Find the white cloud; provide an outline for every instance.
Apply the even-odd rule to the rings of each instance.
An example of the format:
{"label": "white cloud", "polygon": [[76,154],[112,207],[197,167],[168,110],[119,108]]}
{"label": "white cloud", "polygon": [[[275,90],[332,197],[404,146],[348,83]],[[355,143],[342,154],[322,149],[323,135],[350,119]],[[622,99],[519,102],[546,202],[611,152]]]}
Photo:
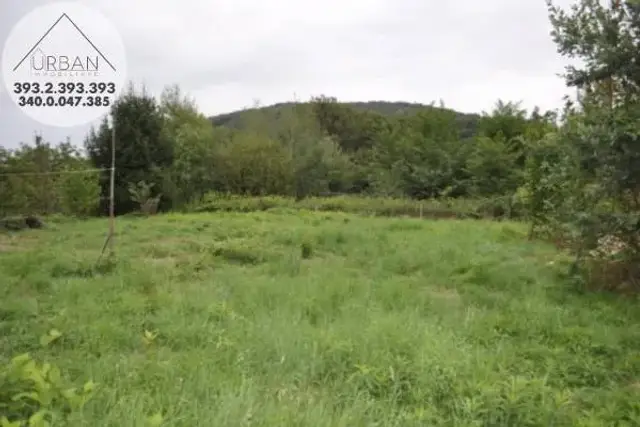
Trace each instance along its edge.
{"label": "white cloud", "polygon": [[[564,60],[558,55],[550,38],[545,0],[513,0],[439,2],[426,0],[271,0],[182,0],[85,0],[84,4],[97,8],[119,28],[127,50],[129,77],[138,82],[144,81],[152,91],[159,92],[165,84],[176,83],[192,94],[205,114],[221,113],[251,105],[255,99],[267,104],[320,94],[335,96],[343,100],[402,100],[427,103],[441,99],[451,108],[469,112],[491,109],[497,99],[521,101],[526,108],[539,105],[545,109],[559,107],[566,90],[561,79],[555,75],[563,70]],[[20,112],[4,97],[0,111],[0,144],[6,145],[18,139],[29,139],[38,124],[20,116]],[[0,42],[5,40],[11,25],[37,5],[51,2],[46,0],[17,2],[2,0]],[[86,129],[64,129],[44,128],[46,138],[72,133],[78,143]],[[567,5],[570,0],[561,0],[558,4]]]}

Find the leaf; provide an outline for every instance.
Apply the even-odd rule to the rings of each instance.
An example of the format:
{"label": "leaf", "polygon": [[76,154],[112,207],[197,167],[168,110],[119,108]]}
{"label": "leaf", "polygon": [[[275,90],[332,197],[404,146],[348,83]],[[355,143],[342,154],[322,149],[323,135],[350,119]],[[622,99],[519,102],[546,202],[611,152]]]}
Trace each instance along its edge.
{"label": "leaf", "polygon": [[22,427],[23,423],[22,421],[15,421],[13,422],[9,421],[7,417],[3,416],[0,420],[0,427]]}
{"label": "leaf", "polygon": [[88,381],[88,382],[84,384],[83,389],[84,392],[87,393],[91,393],[96,388],[97,384],[92,381]]}
{"label": "leaf", "polygon": [[76,389],[77,388],[69,388],[69,389],[61,391],[62,396],[69,401],[72,401],[77,398]]}
{"label": "leaf", "polygon": [[25,392],[21,393],[18,393],[11,397],[12,401],[16,401],[24,399],[28,399],[33,400],[37,402],[40,402],[40,396],[35,392]]}
{"label": "leaf", "polygon": [[44,347],[45,347],[49,345],[53,342],[59,339],[62,335],[62,334],[59,330],[55,329],[51,329],[48,334],[44,335],[40,338],[40,344]]}
{"label": "leaf", "polygon": [[146,339],[151,341],[155,339],[157,337],[157,333],[153,333],[147,330],[145,330],[144,333],[144,335]]}
{"label": "leaf", "polygon": [[13,366],[17,366],[22,365],[31,360],[29,353],[25,353],[14,357],[11,362]]}
{"label": "leaf", "polygon": [[51,329],[49,333],[49,336],[55,339],[61,337],[62,335],[62,333],[58,330],[54,328],[55,329]]}
{"label": "leaf", "polygon": [[82,407],[83,403],[82,399],[79,396],[75,395],[67,395],[66,397],[65,395],[68,404],[74,411],[79,409]]}
{"label": "leaf", "polygon": [[51,384],[56,385],[60,384],[61,380],[61,376],[60,371],[56,366],[52,366],[48,374],[48,378],[51,383]]}
{"label": "leaf", "polygon": [[45,416],[49,413],[45,410],[40,410],[34,414],[29,418],[28,425],[30,427],[48,427],[51,425],[45,420]]}
{"label": "leaf", "polygon": [[163,422],[164,420],[163,416],[161,412],[159,412],[151,416],[147,417],[147,425],[150,427],[156,427],[160,426]]}

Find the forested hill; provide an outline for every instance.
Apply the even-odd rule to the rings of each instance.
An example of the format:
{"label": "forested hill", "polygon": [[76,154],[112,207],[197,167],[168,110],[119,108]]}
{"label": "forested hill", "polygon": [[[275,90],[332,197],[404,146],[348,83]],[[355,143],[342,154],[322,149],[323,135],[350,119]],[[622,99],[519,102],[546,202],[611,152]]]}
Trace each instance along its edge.
{"label": "forested hill", "polygon": [[[215,126],[224,126],[236,129],[242,129],[248,126],[250,121],[249,117],[253,114],[258,113],[273,120],[278,121],[287,114],[284,113],[295,105],[299,108],[310,108],[312,104],[308,102],[295,104],[290,102],[261,107],[246,109],[218,115],[209,118]],[[338,102],[338,104],[347,107],[360,111],[367,111],[387,116],[413,115],[421,111],[436,109],[443,109],[439,107],[417,103],[401,102],[379,101],[370,101],[366,102]],[[480,114],[471,114],[454,111],[456,115],[459,125],[460,133],[463,138],[474,135],[480,118]]]}

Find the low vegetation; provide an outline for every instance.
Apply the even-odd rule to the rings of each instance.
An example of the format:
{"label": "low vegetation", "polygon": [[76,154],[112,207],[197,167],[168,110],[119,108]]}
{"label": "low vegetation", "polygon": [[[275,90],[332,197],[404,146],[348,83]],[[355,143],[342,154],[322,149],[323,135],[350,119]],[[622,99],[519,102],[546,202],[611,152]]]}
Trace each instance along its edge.
{"label": "low vegetation", "polygon": [[483,217],[492,219],[505,218],[513,219],[518,218],[522,211],[513,210],[509,211],[501,204],[501,200],[444,199],[430,200],[418,200],[394,198],[340,196],[324,197],[310,197],[300,200],[280,196],[246,197],[231,194],[209,193],[198,203],[186,209],[195,212],[215,212],[219,211],[240,212],[247,212],[273,210],[304,210],[355,213],[363,215],[394,217],[409,217],[438,219],[455,218],[461,219],[470,218],[478,219]]}
{"label": "low vegetation", "polygon": [[634,425],[638,423],[640,319],[635,299],[578,292],[566,284],[566,265],[572,259],[547,243],[526,241],[526,224],[463,220],[434,221],[411,218],[381,218],[299,210],[294,213],[279,212],[171,214],[117,219],[117,263],[97,262],[104,239],[106,221],[53,222],[46,228],[3,237],[1,244],[0,353],[7,363],[9,355],[28,353],[36,360],[57,365],[66,383],[80,391],[87,382],[93,385],[92,397],[79,409],[64,412],[62,402],[52,408],[72,426],[136,426],[161,420],[168,426],[253,425],[259,426],[414,425],[460,426],[465,425]]}

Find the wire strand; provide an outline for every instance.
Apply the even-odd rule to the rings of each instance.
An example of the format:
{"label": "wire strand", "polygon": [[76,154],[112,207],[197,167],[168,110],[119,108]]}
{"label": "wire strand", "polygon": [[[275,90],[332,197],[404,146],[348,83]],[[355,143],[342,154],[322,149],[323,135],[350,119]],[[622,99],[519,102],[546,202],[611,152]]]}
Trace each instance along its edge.
{"label": "wire strand", "polygon": [[101,168],[97,169],[72,170],[61,171],[51,172],[18,172],[0,173],[0,176],[29,176],[50,175],[73,174],[85,173],[98,172],[111,171],[113,168]]}

